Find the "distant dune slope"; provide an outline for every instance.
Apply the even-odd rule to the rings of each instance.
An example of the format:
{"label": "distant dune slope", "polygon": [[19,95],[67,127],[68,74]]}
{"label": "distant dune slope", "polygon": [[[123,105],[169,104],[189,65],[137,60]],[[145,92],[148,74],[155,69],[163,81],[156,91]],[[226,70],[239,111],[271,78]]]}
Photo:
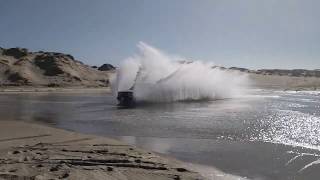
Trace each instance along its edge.
{"label": "distant dune slope", "polygon": [[282,69],[269,69],[251,70],[243,68],[232,67],[228,69],[230,70],[240,71],[249,74],[249,78],[252,80],[253,86],[264,88],[276,88],[302,90],[304,89],[309,90],[313,90],[320,89],[320,70],[318,69],[313,70],[299,69],[288,70]]}
{"label": "distant dune slope", "polygon": [[320,77],[307,77],[305,76],[299,77],[284,75],[269,75],[253,74],[249,74],[249,76],[253,83],[253,85],[258,87],[265,88],[280,88],[284,89],[303,90],[315,90],[320,89]]}
{"label": "distant dune slope", "polygon": [[0,86],[35,86],[58,87],[76,86],[93,87],[100,87],[109,86],[109,77],[113,70],[107,71],[101,71],[84,64],[81,62],[74,59],[73,56],[67,54],[52,52],[30,52],[26,49],[22,48],[14,48],[6,49],[0,48]]}

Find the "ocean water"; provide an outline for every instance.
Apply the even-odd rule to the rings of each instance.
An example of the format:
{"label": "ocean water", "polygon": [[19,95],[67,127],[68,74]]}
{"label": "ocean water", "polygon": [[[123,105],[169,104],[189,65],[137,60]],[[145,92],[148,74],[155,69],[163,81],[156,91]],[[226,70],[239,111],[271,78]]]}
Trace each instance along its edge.
{"label": "ocean water", "polygon": [[213,166],[225,172],[253,179],[279,180],[294,179],[318,179],[320,175],[320,166],[318,162],[320,154],[320,92],[313,92],[277,91],[256,89],[251,91],[250,95],[244,96],[240,98],[211,101],[143,104],[133,109],[117,109],[115,98],[111,94],[103,93],[14,93],[0,94],[0,114],[1,120],[11,120],[34,121],[56,127],[74,131],[114,137],[143,148],[172,156],[184,161],[209,166]]}

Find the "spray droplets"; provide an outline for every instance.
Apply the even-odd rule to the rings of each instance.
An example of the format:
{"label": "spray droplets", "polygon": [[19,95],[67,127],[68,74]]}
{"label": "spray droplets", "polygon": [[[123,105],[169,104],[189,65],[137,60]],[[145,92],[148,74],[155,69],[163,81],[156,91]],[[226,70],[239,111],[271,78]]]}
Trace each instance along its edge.
{"label": "spray droplets", "polygon": [[212,100],[238,97],[243,94],[248,84],[248,80],[247,76],[238,72],[223,70],[215,67],[213,63],[209,63],[198,61],[189,62],[178,56],[170,56],[151,46],[145,43],[141,42],[138,45],[140,51],[138,54],[123,61],[118,70],[116,78],[113,84],[113,89],[115,92],[132,90],[137,101],[160,102],[166,102],[192,100]]}

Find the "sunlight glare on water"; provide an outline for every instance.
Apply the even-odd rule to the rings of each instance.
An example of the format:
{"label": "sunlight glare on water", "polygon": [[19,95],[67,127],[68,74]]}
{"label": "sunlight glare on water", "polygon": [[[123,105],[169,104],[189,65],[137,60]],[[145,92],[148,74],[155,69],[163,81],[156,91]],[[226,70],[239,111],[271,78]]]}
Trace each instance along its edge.
{"label": "sunlight glare on water", "polygon": [[316,116],[308,114],[290,110],[280,110],[275,114],[271,115],[265,120],[268,127],[261,131],[260,138],[264,141],[276,143],[280,143],[292,145],[297,146],[302,146],[315,148],[319,149],[320,139],[320,118]]}

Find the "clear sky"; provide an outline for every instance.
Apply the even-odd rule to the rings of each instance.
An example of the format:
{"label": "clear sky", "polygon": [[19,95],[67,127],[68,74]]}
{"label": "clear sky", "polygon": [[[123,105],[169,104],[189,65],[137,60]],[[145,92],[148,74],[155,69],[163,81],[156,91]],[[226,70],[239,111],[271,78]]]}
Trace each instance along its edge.
{"label": "clear sky", "polygon": [[72,54],[78,59],[90,65],[99,65],[103,63],[111,63],[117,65],[120,61],[136,52],[136,46],[139,41],[145,42],[170,54],[174,54],[191,59],[212,61],[220,65],[253,68],[299,68],[320,69],[320,1],[316,0],[0,0],[0,47],[23,47],[36,51],[42,50],[62,52]]}

